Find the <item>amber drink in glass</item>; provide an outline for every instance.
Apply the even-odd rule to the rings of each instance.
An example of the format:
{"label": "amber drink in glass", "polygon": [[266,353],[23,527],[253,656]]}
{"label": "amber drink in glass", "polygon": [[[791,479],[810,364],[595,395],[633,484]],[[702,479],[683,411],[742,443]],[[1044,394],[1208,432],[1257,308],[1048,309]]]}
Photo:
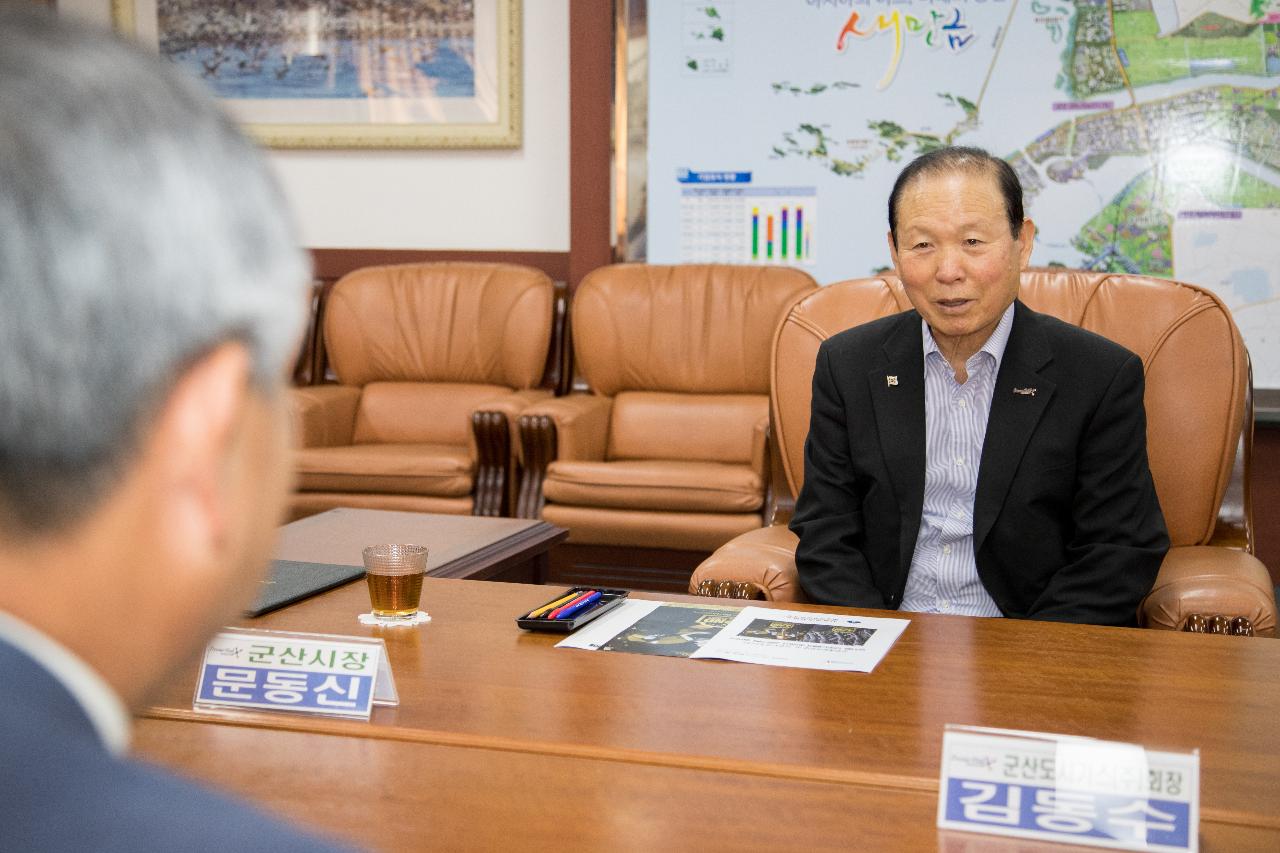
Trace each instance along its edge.
{"label": "amber drink in glass", "polygon": [[411,544],[385,544],[365,547],[363,555],[373,615],[378,621],[388,625],[415,619],[419,607],[422,583],[426,568],[428,550],[426,546]]}

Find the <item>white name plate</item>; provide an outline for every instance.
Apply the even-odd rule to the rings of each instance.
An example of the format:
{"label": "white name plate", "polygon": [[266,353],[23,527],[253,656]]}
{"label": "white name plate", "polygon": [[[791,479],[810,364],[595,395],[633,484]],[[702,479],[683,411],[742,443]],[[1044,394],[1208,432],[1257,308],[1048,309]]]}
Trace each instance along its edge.
{"label": "white name plate", "polygon": [[237,629],[218,633],[207,646],[197,684],[194,706],[199,709],[220,708],[251,708],[369,719],[373,704],[397,704],[398,698],[382,639]]}
{"label": "white name plate", "polygon": [[1199,751],[1184,753],[1147,750],[1140,745],[1030,732],[950,726],[944,732],[937,821],[940,828],[1140,851],[1198,851],[1199,810]]}

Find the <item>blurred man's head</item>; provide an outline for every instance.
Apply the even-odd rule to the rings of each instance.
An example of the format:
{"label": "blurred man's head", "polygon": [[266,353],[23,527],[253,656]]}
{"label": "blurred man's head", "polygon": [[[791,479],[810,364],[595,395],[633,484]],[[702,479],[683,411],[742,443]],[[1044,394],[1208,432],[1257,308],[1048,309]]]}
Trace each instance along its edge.
{"label": "blurred man's head", "polygon": [[[111,636],[88,625],[116,623],[174,648],[154,650],[157,656],[186,654],[253,593],[252,577],[263,561],[288,483],[282,380],[302,322],[306,268],[276,188],[257,153],[205,94],[170,64],[108,36],[13,6],[0,10],[0,474],[0,607],[36,624],[102,669],[110,669],[83,647]],[[130,700],[156,676],[138,662],[129,673],[104,672]],[[73,592],[81,583],[97,586],[81,602]],[[115,651],[130,652],[130,639],[121,637]],[[59,607],[37,593],[63,597]]]}

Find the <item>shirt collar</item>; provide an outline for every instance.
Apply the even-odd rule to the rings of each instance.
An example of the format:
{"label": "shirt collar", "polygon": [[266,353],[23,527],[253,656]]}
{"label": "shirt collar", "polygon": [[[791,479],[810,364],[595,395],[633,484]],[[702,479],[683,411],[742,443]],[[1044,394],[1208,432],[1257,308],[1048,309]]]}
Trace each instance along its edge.
{"label": "shirt collar", "polygon": [[[970,357],[969,363],[980,353],[986,353],[991,356],[994,361],[994,367],[993,374],[998,373],[1001,363],[1011,333],[1015,307],[1012,302],[1003,313],[996,327],[986,341],[975,355]],[[927,322],[922,318],[922,330],[923,350],[926,361],[930,353],[938,353],[939,357],[945,358],[938,347]]]}
{"label": "shirt collar", "polygon": [[0,610],[0,637],[33,659],[67,690],[82,709],[108,752],[119,757],[127,750],[130,738],[130,716],[121,698],[101,676],[79,657],[60,643],[29,624]]}

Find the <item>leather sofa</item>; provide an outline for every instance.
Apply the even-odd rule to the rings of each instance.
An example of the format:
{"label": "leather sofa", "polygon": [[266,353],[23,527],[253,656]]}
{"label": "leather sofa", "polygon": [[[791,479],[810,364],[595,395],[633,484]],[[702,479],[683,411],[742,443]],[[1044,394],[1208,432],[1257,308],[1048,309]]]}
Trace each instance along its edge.
{"label": "leather sofa", "polygon": [[[1249,468],[1253,430],[1252,391],[1248,355],[1228,310],[1213,293],[1192,285],[1142,276],[1059,270],[1034,270],[1023,273],[1021,297],[1029,306],[1108,337],[1140,355],[1145,366],[1149,461],[1172,542],[1153,589],[1139,608],[1139,623],[1150,627],[1203,629],[1274,634],[1276,619],[1275,593],[1265,567],[1253,556]],[[911,307],[897,278],[888,276],[837,283],[793,301],[775,333],[770,367],[771,409],[782,477],[776,488],[786,493],[770,525],[753,530],[726,544],[695,570],[689,589],[743,595],[755,592],[774,601],[804,601],[795,569],[796,538],[786,527],[786,506],[803,482],[803,447],[809,424],[810,386],[819,343],[839,331]]]}
{"label": "leather sofa", "polygon": [[556,305],[553,282],[539,270],[515,265],[447,262],[371,267],[344,275],[327,294],[321,314],[323,353],[312,373],[332,372],[337,382],[291,389],[297,445],[295,459],[298,483],[292,510],[295,518],[338,506],[477,515],[507,515],[514,492],[513,447],[514,419],[532,402],[552,397],[554,391],[538,387],[546,367]]}
{"label": "leather sofa", "polygon": [[632,569],[610,577],[614,583],[683,590],[692,567],[705,555],[737,534],[760,526],[767,501],[768,340],[785,306],[797,295],[817,288],[812,278],[799,270],[781,267],[619,264],[592,271],[575,292],[570,312],[576,366],[589,391],[534,404],[519,418],[524,477],[517,514],[569,528],[568,544],[553,555],[553,582],[599,581],[598,575],[558,571],[556,559],[572,560],[575,547],[598,546],[584,561]]}

